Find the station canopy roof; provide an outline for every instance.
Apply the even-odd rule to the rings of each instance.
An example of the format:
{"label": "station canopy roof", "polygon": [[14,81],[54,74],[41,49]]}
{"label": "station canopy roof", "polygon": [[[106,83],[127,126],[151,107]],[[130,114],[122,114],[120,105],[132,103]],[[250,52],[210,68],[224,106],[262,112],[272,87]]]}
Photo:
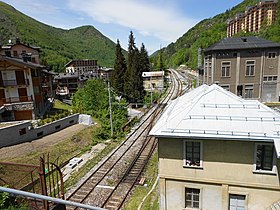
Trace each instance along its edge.
{"label": "station canopy roof", "polygon": [[225,140],[236,140],[266,142],[274,142],[278,158],[280,158],[280,114],[256,100],[245,100],[215,84],[210,86],[207,85],[203,85],[191,91],[172,101],[168,104],[160,118],[149,133],[151,136],[169,138],[186,138],[206,140],[208,139]]}

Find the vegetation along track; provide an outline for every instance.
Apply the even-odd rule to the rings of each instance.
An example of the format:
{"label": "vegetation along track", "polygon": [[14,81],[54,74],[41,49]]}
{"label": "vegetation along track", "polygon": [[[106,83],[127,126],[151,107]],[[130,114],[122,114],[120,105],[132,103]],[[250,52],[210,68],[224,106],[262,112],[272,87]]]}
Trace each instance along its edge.
{"label": "vegetation along track", "polygon": [[[140,181],[142,173],[150,157],[157,146],[156,139],[147,135],[153,124],[157,119],[164,108],[165,104],[173,98],[180,95],[179,83],[173,71],[170,72],[172,84],[164,98],[159,103],[155,105],[142,117],[138,127],[105,159],[96,168],[87,179],[68,196],[67,200],[78,202],[108,209],[121,209],[124,203],[134,186]],[[67,209],[79,209],[72,207],[67,207]]]}

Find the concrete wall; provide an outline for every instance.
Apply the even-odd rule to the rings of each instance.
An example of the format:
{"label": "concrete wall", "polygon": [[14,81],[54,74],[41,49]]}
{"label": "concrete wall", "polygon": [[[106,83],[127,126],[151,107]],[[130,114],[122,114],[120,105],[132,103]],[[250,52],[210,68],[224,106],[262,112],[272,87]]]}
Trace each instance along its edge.
{"label": "concrete wall", "polygon": [[183,148],[185,139],[159,139],[159,165],[160,187],[160,209],[184,209],[185,201],[185,187],[201,189],[201,201],[202,209],[213,209],[217,210],[228,209],[228,199],[229,194],[239,194],[246,195],[248,204],[248,209],[254,210],[265,209],[275,202],[280,199],[280,188],[279,173],[280,161],[276,158],[276,166],[277,170],[273,173],[269,174],[254,171],[254,156],[255,142],[238,141],[224,140],[202,140],[203,147],[202,156],[202,167],[198,168],[184,167],[184,153]]}
{"label": "concrete wall", "polygon": [[28,142],[42,137],[58,131],[70,126],[78,123],[79,121],[79,114],[75,114],[70,116],[69,116],[51,123],[32,129],[31,127],[31,123],[30,121],[26,121],[16,125],[12,125],[8,127],[0,128],[0,148],[2,147],[9,146],[25,142]]}

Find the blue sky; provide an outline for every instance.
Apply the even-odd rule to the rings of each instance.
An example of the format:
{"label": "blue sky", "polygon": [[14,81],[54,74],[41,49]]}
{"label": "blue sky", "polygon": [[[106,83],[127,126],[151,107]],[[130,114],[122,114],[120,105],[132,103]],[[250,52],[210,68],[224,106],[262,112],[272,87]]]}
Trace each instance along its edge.
{"label": "blue sky", "polygon": [[242,0],[3,0],[3,2],[10,4],[18,10],[31,17],[39,21],[55,27],[67,29],[73,28],[84,25],[92,25],[104,35],[115,42],[119,38],[122,48],[127,49],[129,32],[133,31],[137,46],[141,46],[141,42],[145,44],[146,48],[150,54],[162,47],[166,46],[172,42],[174,42],[198,22],[206,18],[209,18],[225,11],[242,2]]}

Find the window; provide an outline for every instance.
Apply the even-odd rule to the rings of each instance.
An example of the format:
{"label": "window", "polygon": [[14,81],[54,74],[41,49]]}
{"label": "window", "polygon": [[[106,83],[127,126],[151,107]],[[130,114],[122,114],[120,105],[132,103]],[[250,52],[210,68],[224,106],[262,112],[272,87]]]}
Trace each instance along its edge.
{"label": "window", "polygon": [[212,75],[212,64],[213,63],[209,62],[209,69],[208,70],[209,74],[208,74],[210,78]]}
{"label": "window", "polygon": [[277,58],[276,57],[276,52],[269,52],[268,54],[268,58],[273,59]]}
{"label": "window", "polygon": [[189,188],[185,188],[185,207],[188,208],[199,208],[200,206],[200,189]]}
{"label": "window", "polygon": [[202,143],[198,141],[185,141],[185,156],[184,165],[186,166],[197,167],[201,167],[202,165]]}
{"label": "window", "polygon": [[221,69],[222,67],[221,71],[222,69],[222,77],[230,77],[230,69],[231,63],[229,62],[222,62]]}
{"label": "window", "polygon": [[228,91],[230,90],[230,85],[220,85],[222,88]]}
{"label": "window", "polygon": [[18,55],[17,51],[15,49],[13,52],[14,57],[17,57]]}
{"label": "window", "polygon": [[255,61],[246,61],[246,71],[245,76],[254,76],[255,72]]}
{"label": "window", "polygon": [[277,76],[264,76],[264,81],[277,81]]}
{"label": "window", "polygon": [[245,85],[245,98],[253,98],[253,85]]}
{"label": "window", "polygon": [[230,194],[229,197],[229,210],[245,210],[246,208],[246,206],[245,201],[246,197],[247,196],[243,195]]}
{"label": "window", "polygon": [[273,170],[274,162],[274,148],[273,144],[256,144],[255,153],[255,170],[260,170],[271,171]]}

